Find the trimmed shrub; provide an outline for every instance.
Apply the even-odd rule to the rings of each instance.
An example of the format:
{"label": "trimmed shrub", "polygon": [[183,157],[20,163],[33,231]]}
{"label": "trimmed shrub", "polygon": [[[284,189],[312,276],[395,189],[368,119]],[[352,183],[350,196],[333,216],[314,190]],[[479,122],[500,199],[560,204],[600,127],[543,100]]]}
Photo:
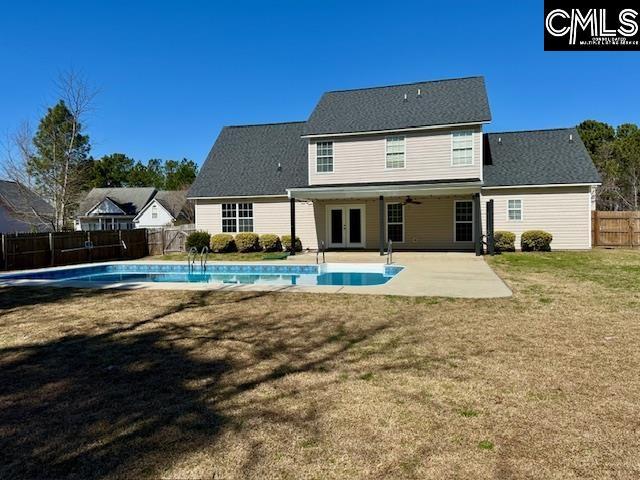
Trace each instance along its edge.
{"label": "trimmed shrub", "polygon": [[188,235],[186,240],[185,245],[187,251],[194,247],[200,252],[205,248],[203,247],[209,247],[210,237],[208,232],[202,231],[194,231]]}
{"label": "trimmed shrub", "polygon": [[216,253],[225,253],[235,251],[235,243],[232,235],[224,233],[214,234],[211,238],[211,250]]}
{"label": "trimmed shrub", "polygon": [[[292,245],[291,239],[291,235],[283,235],[281,239],[282,243],[282,246],[285,251],[292,251],[291,247]],[[295,243],[295,251],[298,252],[302,251],[302,244],[299,237],[296,236]]]}
{"label": "trimmed shrub", "polygon": [[494,234],[495,252],[511,252],[515,251],[515,240],[516,236],[513,232],[505,231],[495,231]]}
{"label": "trimmed shrub", "polygon": [[539,230],[530,230],[522,233],[521,238],[521,247],[522,251],[550,251],[551,249],[550,245],[553,238],[551,234],[545,231]]}
{"label": "trimmed shrub", "polygon": [[266,252],[277,252],[282,250],[282,247],[280,239],[277,235],[271,234],[264,234],[259,236],[259,241],[260,247]]}
{"label": "trimmed shrub", "polygon": [[238,233],[235,237],[235,241],[236,247],[238,251],[243,253],[256,251],[260,251],[259,237],[256,233],[248,232],[244,232],[242,233]]}

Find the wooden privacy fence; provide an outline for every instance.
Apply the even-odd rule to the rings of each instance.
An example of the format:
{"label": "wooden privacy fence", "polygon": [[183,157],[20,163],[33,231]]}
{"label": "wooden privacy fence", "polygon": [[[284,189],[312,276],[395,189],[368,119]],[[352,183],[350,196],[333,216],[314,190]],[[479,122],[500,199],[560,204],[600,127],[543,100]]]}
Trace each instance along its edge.
{"label": "wooden privacy fence", "polygon": [[186,252],[185,244],[187,236],[191,233],[195,231],[195,225],[194,224],[178,226],[168,228],[150,229],[147,230],[149,255],[161,255],[166,253],[181,252]]}
{"label": "wooden privacy fence", "polygon": [[640,211],[592,211],[592,234],[593,246],[616,247],[640,247]]}
{"label": "wooden privacy fence", "polygon": [[138,230],[90,231],[43,233],[3,234],[1,239],[2,261],[3,270],[27,269],[112,260],[136,259],[147,255],[147,243],[146,232],[143,228]]}

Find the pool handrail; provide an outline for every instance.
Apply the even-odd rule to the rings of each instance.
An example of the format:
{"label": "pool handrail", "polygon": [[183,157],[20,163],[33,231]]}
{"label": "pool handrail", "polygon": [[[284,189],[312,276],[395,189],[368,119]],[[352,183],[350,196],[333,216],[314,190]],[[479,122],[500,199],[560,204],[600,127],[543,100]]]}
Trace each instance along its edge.
{"label": "pool handrail", "polygon": [[207,257],[208,257],[209,249],[206,245],[202,250],[200,254],[200,260],[201,270],[202,272],[206,271]]}
{"label": "pool handrail", "polygon": [[188,253],[187,260],[188,271],[191,272],[193,268],[193,265],[195,262],[196,255],[198,254],[198,249],[194,246],[190,248]]}
{"label": "pool handrail", "polygon": [[325,258],[325,245],[324,241],[320,241],[320,243],[316,253],[316,264],[320,263],[319,262],[319,254],[322,253],[322,263],[326,263]]}

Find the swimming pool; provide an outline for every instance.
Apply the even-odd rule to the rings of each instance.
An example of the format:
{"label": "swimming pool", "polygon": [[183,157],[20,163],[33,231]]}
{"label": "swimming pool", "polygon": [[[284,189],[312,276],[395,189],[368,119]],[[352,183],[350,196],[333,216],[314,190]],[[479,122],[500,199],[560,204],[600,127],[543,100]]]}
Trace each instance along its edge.
{"label": "swimming pool", "polygon": [[110,284],[181,283],[244,285],[360,286],[372,286],[385,284],[402,270],[403,266],[378,264],[327,264],[313,265],[225,264],[208,264],[204,270],[197,265],[191,269],[185,264],[128,263],[52,268],[1,275],[0,281],[27,280],[35,280],[52,282]]}

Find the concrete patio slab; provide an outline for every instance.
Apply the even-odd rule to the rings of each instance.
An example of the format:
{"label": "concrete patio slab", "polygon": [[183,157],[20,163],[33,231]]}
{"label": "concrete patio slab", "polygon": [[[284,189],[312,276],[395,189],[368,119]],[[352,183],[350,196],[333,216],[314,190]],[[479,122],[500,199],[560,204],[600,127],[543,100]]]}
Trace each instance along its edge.
{"label": "concrete patio slab", "polygon": [[[393,264],[405,266],[404,270],[384,285],[364,287],[340,286],[340,293],[379,294],[409,296],[436,296],[466,298],[494,298],[511,296],[512,292],[490,267],[483,258],[467,252],[395,252],[393,256]],[[382,257],[376,252],[348,252],[328,252],[325,259],[329,263],[366,263],[370,262],[377,263],[385,262],[387,257]],[[315,253],[296,256],[292,261],[302,263],[311,259],[315,264]]]}
{"label": "concrete patio slab", "polygon": [[[241,291],[331,293],[379,295],[420,296],[433,296],[463,298],[494,298],[511,296],[512,292],[488,265],[482,257],[476,257],[473,253],[459,252],[396,252],[393,256],[393,263],[405,267],[402,271],[383,285],[369,286],[324,286],[240,284],[188,283],[117,283],[99,284],[94,282],[42,280],[2,280],[1,285],[45,285],[61,287],[140,289],[191,290]],[[386,257],[382,257],[376,252],[345,252],[327,252],[325,257],[326,263],[386,263]],[[241,262],[222,262],[228,264],[266,263],[271,264],[316,264],[316,253],[302,253],[283,261]],[[163,264],[171,263],[184,264],[184,262],[174,262],[158,261],[151,258],[127,262],[129,263],[149,262]],[[73,268],[79,265],[55,268]]]}

